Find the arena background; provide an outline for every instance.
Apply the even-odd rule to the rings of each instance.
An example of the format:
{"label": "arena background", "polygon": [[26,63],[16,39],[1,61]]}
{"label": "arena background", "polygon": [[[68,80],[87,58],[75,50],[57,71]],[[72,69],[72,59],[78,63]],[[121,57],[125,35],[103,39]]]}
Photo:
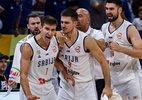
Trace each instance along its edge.
{"label": "arena background", "polygon": [[5,34],[1,36],[0,39],[0,52],[1,52],[9,56],[13,56],[14,54],[15,47],[18,41],[25,37],[27,35],[19,35],[16,37],[13,35],[7,35]]}

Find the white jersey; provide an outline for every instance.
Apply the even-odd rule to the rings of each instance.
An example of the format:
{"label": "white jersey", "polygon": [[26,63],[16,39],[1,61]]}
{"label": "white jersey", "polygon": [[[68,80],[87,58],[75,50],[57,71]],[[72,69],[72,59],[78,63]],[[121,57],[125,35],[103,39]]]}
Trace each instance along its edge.
{"label": "white jersey", "polygon": [[54,89],[52,83],[52,81],[49,81],[52,79],[52,75],[54,64],[54,62],[59,50],[57,41],[55,37],[53,35],[53,37],[50,42],[48,47],[46,48],[48,49],[44,49],[40,46],[39,45],[36,40],[35,37],[33,37],[25,42],[26,43],[27,43],[31,46],[33,53],[33,57],[32,55],[30,67],[28,75],[28,80],[30,88],[30,89],[36,93],[36,95],[40,95],[40,96],[48,94],[50,91]]}
{"label": "white jersey", "polygon": [[[104,79],[104,78],[101,67],[100,63],[95,59],[93,58],[95,57],[91,57],[92,61],[91,59],[91,65],[95,67],[92,67],[95,69],[91,70],[94,72],[92,72],[94,77],[95,77],[95,80],[100,79]],[[93,38],[97,40],[102,39],[104,39],[104,37],[103,33],[99,30],[94,29],[90,27],[89,28],[86,33],[87,35],[92,37]]]}
{"label": "white jersey", "polygon": [[109,64],[111,73],[111,80],[113,85],[115,85],[127,82],[130,80],[134,79],[135,77],[133,70],[134,67],[138,67],[137,65],[139,64],[136,64],[138,60],[134,58],[133,58],[130,56],[120,52],[115,52],[117,51],[110,50],[109,45],[110,41],[112,41],[116,42],[121,46],[126,48],[133,49],[133,47],[131,43],[130,44],[127,38],[127,28],[131,25],[132,25],[131,23],[125,20],[124,20],[122,24],[115,30],[114,30],[111,34],[109,30],[110,22],[107,23],[102,26],[102,32],[104,33],[106,45],[106,49],[105,52],[104,52]]}
{"label": "white jersey", "polygon": [[21,55],[20,48],[22,44],[30,38],[32,37],[31,33],[30,35],[28,35],[24,38],[19,41],[16,45],[15,52],[14,53],[14,57],[11,70],[10,71],[10,78],[13,77],[14,77],[14,80],[18,83],[20,83],[20,61]]}
{"label": "white jersey", "polygon": [[[70,46],[69,46],[65,43],[64,47],[63,48],[60,53],[59,59],[63,62],[64,65],[67,69],[68,74],[72,75],[74,78],[76,82],[86,82],[92,80],[93,78],[91,74],[91,69],[89,59],[90,55],[91,54],[84,51],[85,47],[84,49],[84,42],[87,35],[84,33],[80,31],[78,31],[78,35],[76,41]],[[61,80],[64,81],[64,77],[63,79],[62,75],[60,75]]]}

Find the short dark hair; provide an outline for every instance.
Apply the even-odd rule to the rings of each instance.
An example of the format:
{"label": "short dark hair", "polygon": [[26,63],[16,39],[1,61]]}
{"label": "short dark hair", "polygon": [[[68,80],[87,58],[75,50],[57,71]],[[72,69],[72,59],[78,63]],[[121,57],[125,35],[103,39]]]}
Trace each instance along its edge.
{"label": "short dark hair", "polygon": [[142,6],[140,6],[138,10],[138,12],[142,11]]}
{"label": "short dark hair", "polygon": [[123,3],[122,5],[122,0],[106,0],[106,3],[113,3],[118,6],[121,7],[122,7]]}
{"label": "short dark hair", "polygon": [[28,14],[27,19],[27,23],[29,23],[29,18],[33,18],[37,17],[41,18],[40,17],[37,13],[30,13],[32,14]]}
{"label": "short dark hair", "polygon": [[7,61],[9,58],[8,56],[3,54],[3,53],[0,52],[0,59],[1,61],[4,57]]}
{"label": "short dark hair", "polygon": [[56,25],[57,27],[58,23],[57,19],[49,15],[45,16],[44,16],[41,21],[41,26],[45,25],[43,24]]}
{"label": "short dark hair", "polygon": [[72,17],[70,18],[74,21],[77,21],[78,20],[78,16],[77,12],[73,9],[72,8],[68,8],[64,10],[63,11],[61,14],[61,16],[70,17]]}

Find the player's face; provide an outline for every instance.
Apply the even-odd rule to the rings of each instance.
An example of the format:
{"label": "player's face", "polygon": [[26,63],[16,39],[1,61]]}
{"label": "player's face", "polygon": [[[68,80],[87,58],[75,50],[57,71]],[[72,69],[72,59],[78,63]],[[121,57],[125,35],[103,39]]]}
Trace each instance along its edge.
{"label": "player's face", "polygon": [[5,58],[4,58],[0,60],[0,72],[2,73],[6,70],[7,62]]}
{"label": "player's face", "polygon": [[39,17],[32,17],[30,18],[29,19],[29,24],[28,22],[27,27],[30,31],[32,33],[35,35],[40,33],[41,21]]}
{"label": "player's face", "polygon": [[61,16],[61,28],[64,34],[72,33],[73,29],[76,27],[76,22],[78,21],[72,21],[71,17],[69,17]]}
{"label": "player's face", "polygon": [[120,7],[117,7],[115,4],[111,3],[106,3],[106,13],[108,20],[108,21],[112,22],[117,20],[119,16],[120,12]]}
{"label": "player's face", "polygon": [[82,10],[78,9],[77,11],[78,17],[78,22],[76,27],[79,29],[81,29],[85,27],[87,25],[89,25],[89,20],[90,22],[89,16],[90,15],[88,15]]}
{"label": "player's face", "polygon": [[56,31],[56,27],[58,26],[54,25],[44,24],[42,28],[41,26],[41,33],[40,33],[42,37],[45,42],[49,42],[54,35]]}

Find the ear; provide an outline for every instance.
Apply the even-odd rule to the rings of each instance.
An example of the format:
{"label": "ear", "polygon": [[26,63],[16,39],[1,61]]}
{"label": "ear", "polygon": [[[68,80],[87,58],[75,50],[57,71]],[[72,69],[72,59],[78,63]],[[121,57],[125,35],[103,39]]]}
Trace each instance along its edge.
{"label": "ear", "polygon": [[119,13],[122,13],[122,7],[119,7]]}
{"label": "ear", "polygon": [[27,23],[27,27],[29,30],[29,25]]}
{"label": "ear", "polygon": [[42,28],[44,27],[40,26],[39,30],[42,31]]}
{"label": "ear", "polygon": [[79,21],[74,21],[74,25],[76,26],[78,22]]}
{"label": "ear", "polygon": [[89,16],[88,15],[87,21],[88,19],[88,24],[90,24],[90,20],[91,20]]}

